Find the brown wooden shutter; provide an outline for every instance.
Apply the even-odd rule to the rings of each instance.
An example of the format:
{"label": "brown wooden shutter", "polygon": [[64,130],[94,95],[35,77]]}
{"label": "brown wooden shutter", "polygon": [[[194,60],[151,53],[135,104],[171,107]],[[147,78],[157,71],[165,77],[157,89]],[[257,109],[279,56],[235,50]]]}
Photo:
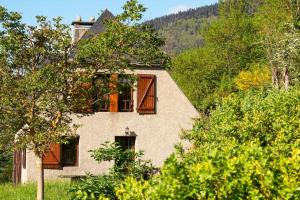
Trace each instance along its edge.
{"label": "brown wooden shutter", "polygon": [[48,153],[43,156],[43,167],[46,169],[57,169],[61,167],[60,162],[61,164],[61,151],[60,144],[52,144]]}
{"label": "brown wooden shutter", "polygon": [[138,113],[143,114],[154,114],[156,111],[155,105],[156,105],[156,85],[155,75],[138,75],[137,94],[137,109]]}
{"label": "brown wooden shutter", "polygon": [[109,85],[111,90],[110,95],[110,112],[118,112],[118,100],[117,83],[118,75],[116,74],[112,74],[111,76],[111,80]]}

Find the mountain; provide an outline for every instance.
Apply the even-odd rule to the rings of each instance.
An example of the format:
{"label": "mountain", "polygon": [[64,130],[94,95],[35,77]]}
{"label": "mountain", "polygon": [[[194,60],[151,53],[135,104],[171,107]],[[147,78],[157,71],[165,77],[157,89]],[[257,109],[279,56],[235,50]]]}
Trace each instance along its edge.
{"label": "mountain", "polygon": [[218,4],[212,4],[214,5],[205,6],[197,8],[187,10],[176,14],[172,14],[161,17],[145,22],[145,23],[150,25],[154,27],[163,38],[165,38],[166,44],[164,48],[171,56],[179,53],[187,49],[199,47],[203,44],[203,39],[199,32],[204,27],[212,21],[218,14]]}

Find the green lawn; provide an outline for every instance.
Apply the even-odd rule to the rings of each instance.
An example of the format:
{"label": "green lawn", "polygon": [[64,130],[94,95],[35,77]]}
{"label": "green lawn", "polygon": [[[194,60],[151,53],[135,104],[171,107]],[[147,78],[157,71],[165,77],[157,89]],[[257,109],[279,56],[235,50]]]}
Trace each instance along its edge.
{"label": "green lawn", "polygon": [[[36,185],[34,184],[27,184],[15,186],[11,184],[7,184],[3,185],[0,185],[0,200],[35,200],[36,192]],[[46,182],[45,189],[45,200],[68,200],[67,189],[70,185],[70,182],[56,181],[54,182]]]}

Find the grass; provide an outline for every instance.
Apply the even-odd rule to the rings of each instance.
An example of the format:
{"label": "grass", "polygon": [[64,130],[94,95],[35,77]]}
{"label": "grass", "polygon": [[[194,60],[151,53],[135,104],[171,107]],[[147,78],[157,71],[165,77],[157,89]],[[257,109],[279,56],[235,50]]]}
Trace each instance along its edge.
{"label": "grass", "polygon": [[[35,200],[36,198],[36,184],[32,183],[30,184],[26,184],[15,186],[11,184],[6,184],[0,185],[0,200]],[[54,181],[50,182],[46,182],[45,187],[45,200],[69,200],[67,192],[67,190],[71,183],[70,182],[62,181]]]}

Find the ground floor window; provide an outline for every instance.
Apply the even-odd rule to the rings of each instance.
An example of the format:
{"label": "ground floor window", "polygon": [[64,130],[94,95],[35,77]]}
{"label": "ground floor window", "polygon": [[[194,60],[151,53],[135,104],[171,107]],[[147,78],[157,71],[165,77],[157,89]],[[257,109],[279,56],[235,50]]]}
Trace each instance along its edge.
{"label": "ground floor window", "polygon": [[[116,136],[115,138],[115,142],[120,146],[123,151],[130,150],[135,150],[135,137],[123,136]],[[121,166],[125,167],[124,166],[125,163],[128,162],[128,158],[122,159],[118,160],[118,161],[116,160],[115,164],[120,167]],[[123,170],[124,170],[125,173],[127,170],[126,166]],[[130,159],[134,160],[134,156]]]}
{"label": "ground floor window", "polygon": [[135,148],[135,140],[136,138],[132,136],[117,136],[115,137],[115,141],[121,148],[121,149],[125,151],[126,150],[130,149],[134,150]]}
{"label": "ground floor window", "polygon": [[61,147],[61,156],[62,154],[61,162],[62,166],[76,166],[78,165],[79,145],[79,137],[75,138],[73,138],[69,140],[67,144],[62,144]]}
{"label": "ground floor window", "polygon": [[49,152],[46,153],[43,157],[43,165],[44,169],[60,169],[65,166],[78,166],[79,156],[79,137],[75,137],[77,138],[70,138],[66,144],[51,144],[50,147]]}

